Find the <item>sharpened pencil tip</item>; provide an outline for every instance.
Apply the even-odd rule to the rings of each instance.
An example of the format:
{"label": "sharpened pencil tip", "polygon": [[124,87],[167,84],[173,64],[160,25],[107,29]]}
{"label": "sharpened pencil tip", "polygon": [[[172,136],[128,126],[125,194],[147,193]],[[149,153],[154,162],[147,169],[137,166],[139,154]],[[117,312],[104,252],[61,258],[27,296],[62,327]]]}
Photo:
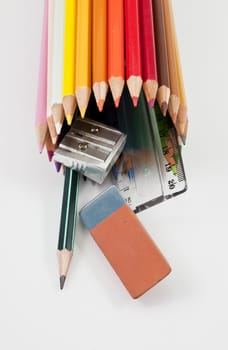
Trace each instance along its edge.
{"label": "sharpened pencil tip", "polygon": [[138,97],[137,96],[133,96],[132,99],[134,107],[137,107],[138,101]]}
{"label": "sharpened pencil tip", "polygon": [[59,172],[61,168],[61,166],[62,164],[56,161],[55,162],[56,171]]}
{"label": "sharpened pencil tip", "polygon": [[43,150],[44,146],[43,144],[39,144],[39,153],[41,154]]}
{"label": "sharpened pencil tip", "polygon": [[60,135],[62,127],[62,124],[58,123],[55,124],[57,134]]}
{"label": "sharpened pencil tip", "polygon": [[155,99],[152,99],[148,101],[148,104],[150,108],[153,108],[155,103]]}
{"label": "sharpened pencil tip", "polygon": [[120,103],[120,97],[119,97],[115,99],[114,103],[116,108],[118,108]]}
{"label": "sharpened pencil tip", "polygon": [[85,108],[80,108],[80,110],[81,118],[84,119],[86,110]]}
{"label": "sharpened pencil tip", "polygon": [[114,165],[112,169],[112,172],[114,177],[117,182],[118,179],[118,172],[119,174],[117,166]]}
{"label": "sharpened pencil tip", "polygon": [[186,136],[182,135],[181,138],[182,141],[185,146],[186,144]]}
{"label": "sharpened pencil tip", "polygon": [[72,124],[73,116],[69,114],[67,116],[66,114],[67,124],[70,126]]}
{"label": "sharpened pencil tip", "polygon": [[60,277],[60,289],[62,290],[64,287],[65,282],[66,278],[67,277],[63,275],[61,276]]}
{"label": "sharpened pencil tip", "polygon": [[104,103],[105,101],[101,99],[100,99],[97,104],[98,106],[99,111],[101,112],[103,109]]}
{"label": "sharpened pencil tip", "polygon": [[130,180],[134,179],[135,177],[135,173],[134,168],[130,168],[128,171],[128,176]]}
{"label": "sharpened pencil tip", "polygon": [[49,161],[51,162],[53,157],[53,153],[54,155],[53,151],[47,151]]}
{"label": "sharpened pencil tip", "polygon": [[51,138],[52,139],[52,143],[55,145],[57,142],[58,137],[56,136]]}
{"label": "sharpened pencil tip", "polygon": [[167,102],[163,102],[161,105],[161,111],[164,117],[166,116],[168,108],[168,106]]}

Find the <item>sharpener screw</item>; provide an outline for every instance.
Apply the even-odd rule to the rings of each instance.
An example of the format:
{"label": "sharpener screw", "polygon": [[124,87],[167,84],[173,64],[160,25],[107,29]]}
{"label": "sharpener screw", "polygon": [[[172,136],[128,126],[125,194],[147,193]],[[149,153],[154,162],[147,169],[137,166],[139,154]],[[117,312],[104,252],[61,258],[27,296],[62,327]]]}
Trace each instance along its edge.
{"label": "sharpener screw", "polygon": [[100,128],[98,127],[91,127],[91,132],[94,133],[98,133],[100,130]]}
{"label": "sharpener screw", "polygon": [[88,147],[88,143],[79,143],[78,147],[80,151],[81,150],[86,150]]}

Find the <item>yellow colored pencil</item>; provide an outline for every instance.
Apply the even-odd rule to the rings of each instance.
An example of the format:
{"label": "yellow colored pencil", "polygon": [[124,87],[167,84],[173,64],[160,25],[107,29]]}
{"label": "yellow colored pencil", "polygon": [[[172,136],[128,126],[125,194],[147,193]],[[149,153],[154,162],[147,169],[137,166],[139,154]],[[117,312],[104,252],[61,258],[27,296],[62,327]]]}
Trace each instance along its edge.
{"label": "yellow colored pencil", "polygon": [[77,0],[65,0],[65,13],[64,36],[64,52],[63,75],[63,105],[68,125],[71,125],[74,113],[76,108],[75,87],[75,59],[76,37],[76,20]]}
{"label": "yellow colored pencil", "polygon": [[76,87],[75,92],[78,105],[82,119],[84,117],[88,104],[91,93],[91,0],[77,0],[77,12],[76,47]]}

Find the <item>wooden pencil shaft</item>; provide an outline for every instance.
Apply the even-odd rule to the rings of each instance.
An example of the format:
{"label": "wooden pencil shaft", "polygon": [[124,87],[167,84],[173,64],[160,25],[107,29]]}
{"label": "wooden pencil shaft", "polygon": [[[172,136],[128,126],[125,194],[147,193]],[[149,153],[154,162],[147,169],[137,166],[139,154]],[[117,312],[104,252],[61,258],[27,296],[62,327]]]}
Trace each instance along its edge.
{"label": "wooden pencil shaft", "polygon": [[141,58],[140,35],[140,30],[139,7],[139,0],[125,0],[125,39],[126,61],[126,77],[127,81],[131,76],[137,76],[142,77],[141,64]]}
{"label": "wooden pencil shaft", "polygon": [[170,7],[171,3],[169,2],[171,1],[163,0],[164,15],[165,25],[166,40],[168,57],[169,73],[170,80],[171,94],[175,95],[179,98],[179,91],[178,80],[176,63],[175,54],[175,44],[174,39],[175,33],[173,25],[171,8]]}
{"label": "wooden pencil shaft", "polygon": [[99,82],[107,82],[107,9],[106,0],[93,0],[92,21],[92,70],[93,84]]}
{"label": "wooden pencil shaft", "polygon": [[79,174],[74,170],[70,168],[65,168],[65,176],[63,196],[61,217],[60,226],[58,245],[58,250],[68,249],[69,250],[73,250],[74,241],[77,215],[77,202],[78,196],[79,178]]}
{"label": "wooden pencil shaft", "polygon": [[[41,48],[40,53],[40,57],[38,85],[37,98],[36,113],[36,117],[35,122],[36,126],[41,125],[47,125],[46,117],[47,101],[47,77],[48,45],[48,0],[44,0],[44,9],[42,29]],[[43,130],[41,138],[44,143],[45,136],[43,140]]]}
{"label": "wooden pencil shaft", "polygon": [[92,5],[92,81],[93,89],[97,104],[100,111],[102,111],[103,107],[106,97],[108,89],[107,76],[107,0],[93,0]]}
{"label": "wooden pencil shaft", "polygon": [[76,97],[78,102],[79,108],[86,108],[88,103],[89,98],[91,89],[91,0],[77,0],[77,26],[76,35],[77,33],[76,42],[77,47],[76,50]]}
{"label": "wooden pencil shaft", "polygon": [[64,43],[64,16],[65,18],[64,0],[59,0],[54,2],[53,23],[53,46],[51,62],[52,75],[51,78],[51,96],[50,98],[51,102],[51,106],[57,103],[59,104],[62,103],[62,96],[63,74],[63,65]]}
{"label": "wooden pencil shaft", "polygon": [[163,86],[163,85],[169,88],[170,88],[169,74],[168,67],[168,61],[166,44],[165,29],[164,19],[163,8],[162,0],[152,0],[154,17],[155,42],[156,46],[156,55],[158,79],[158,82],[159,86]]}
{"label": "wooden pencil shaft", "polygon": [[123,0],[108,0],[108,79],[115,77],[119,77],[124,78],[124,7]]}
{"label": "wooden pencil shaft", "polygon": [[53,47],[53,30],[54,18],[53,13],[54,15],[54,0],[49,0],[48,3],[48,52],[47,81],[47,110],[46,115],[49,116],[52,114],[51,111],[51,105],[52,87],[52,67]]}
{"label": "wooden pencil shaft", "polygon": [[171,0],[166,0],[169,1],[169,5],[173,30],[174,34],[173,33],[174,37],[175,57],[177,70],[178,82],[179,89],[180,95],[180,103],[177,117],[176,126],[178,134],[179,135],[181,136],[185,143],[187,135],[188,125],[188,119],[187,104],[185,92],[184,82],[181,64],[180,55],[179,51],[177,35],[175,27],[174,18]]}
{"label": "wooden pencil shaft", "polygon": [[173,24],[172,24],[174,32],[174,39],[175,55],[177,71],[179,88],[180,98],[180,105],[185,106],[187,106],[185,91],[183,76],[181,64],[179,49],[177,35],[175,27],[174,18],[173,12],[172,5],[171,1],[169,0],[170,7],[170,13],[172,13],[172,15],[171,19]]}
{"label": "wooden pencil shaft", "polygon": [[46,114],[47,108],[47,74],[48,52],[48,0],[44,0],[43,20],[42,31],[40,58],[39,70],[37,95],[36,108],[35,122],[37,138],[38,143],[39,147],[39,151],[42,152],[45,142],[46,135],[48,130]]}
{"label": "wooden pencil shaft", "polygon": [[90,82],[91,78],[91,19],[91,0],[77,0],[77,15],[76,38],[76,42],[77,46],[76,53],[77,64],[76,65],[76,82],[77,86],[89,86],[84,84]]}
{"label": "wooden pencil shaft", "polygon": [[64,42],[64,49],[63,84],[63,93],[62,91],[63,96],[72,95],[74,96],[75,90],[75,54],[76,32],[76,0],[65,0],[65,9]]}
{"label": "wooden pencil shaft", "polygon": [[58,136],[56,130],[54,120],[52,115],[48,116],[47,119],[48,127],[50,134],[53,144],[55,144],[57,141]]}
{"label": "wooden pencil shaft", "polygon": [[139,0],[140,15],[141,43],[142,67],[142,72],[143,82],[149,79],[157,81],[157,70],[156,61],[155,42],[154,33],[153,12],[151,0]]}

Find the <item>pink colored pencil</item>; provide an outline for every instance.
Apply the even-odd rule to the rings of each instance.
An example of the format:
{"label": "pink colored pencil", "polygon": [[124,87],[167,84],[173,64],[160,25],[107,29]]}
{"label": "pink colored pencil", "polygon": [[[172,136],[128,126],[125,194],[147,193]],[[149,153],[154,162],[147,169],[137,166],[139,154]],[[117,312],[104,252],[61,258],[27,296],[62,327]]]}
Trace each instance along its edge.
{"label": "pink colored pencil", "polygon": [[44,0],[44,5],[43,24],[42,35],[41,46],[40,59],[39,74],[38,83],[37,104],[36,109],[35,124],[40,152],[42,152],[45,142],[47,131],[47,119],[46,115],[47,109],[47,70],[48,48],[48,0]]}
{"label": "pink colored pencil", "polygon": [[153,12],[151,0],[139,0],[140,16],[140,23],[141,45],[142,72],[143,83],[143,87],[147,101],[150,107],[153,107],[156,97],[158,86],[157,72],[156,59],[155,42],[154,33]]}
{"label": "pink colored pencil", "polygon": [[134,106],[137,106],[138,102],[138,98],[141,90],[142,84],[142,76],[141,59],[140,36],[140,30],[139,7],[139,0],[124,0],[125,8],[125,38],[126,60],[126,76],[127,84]]}

